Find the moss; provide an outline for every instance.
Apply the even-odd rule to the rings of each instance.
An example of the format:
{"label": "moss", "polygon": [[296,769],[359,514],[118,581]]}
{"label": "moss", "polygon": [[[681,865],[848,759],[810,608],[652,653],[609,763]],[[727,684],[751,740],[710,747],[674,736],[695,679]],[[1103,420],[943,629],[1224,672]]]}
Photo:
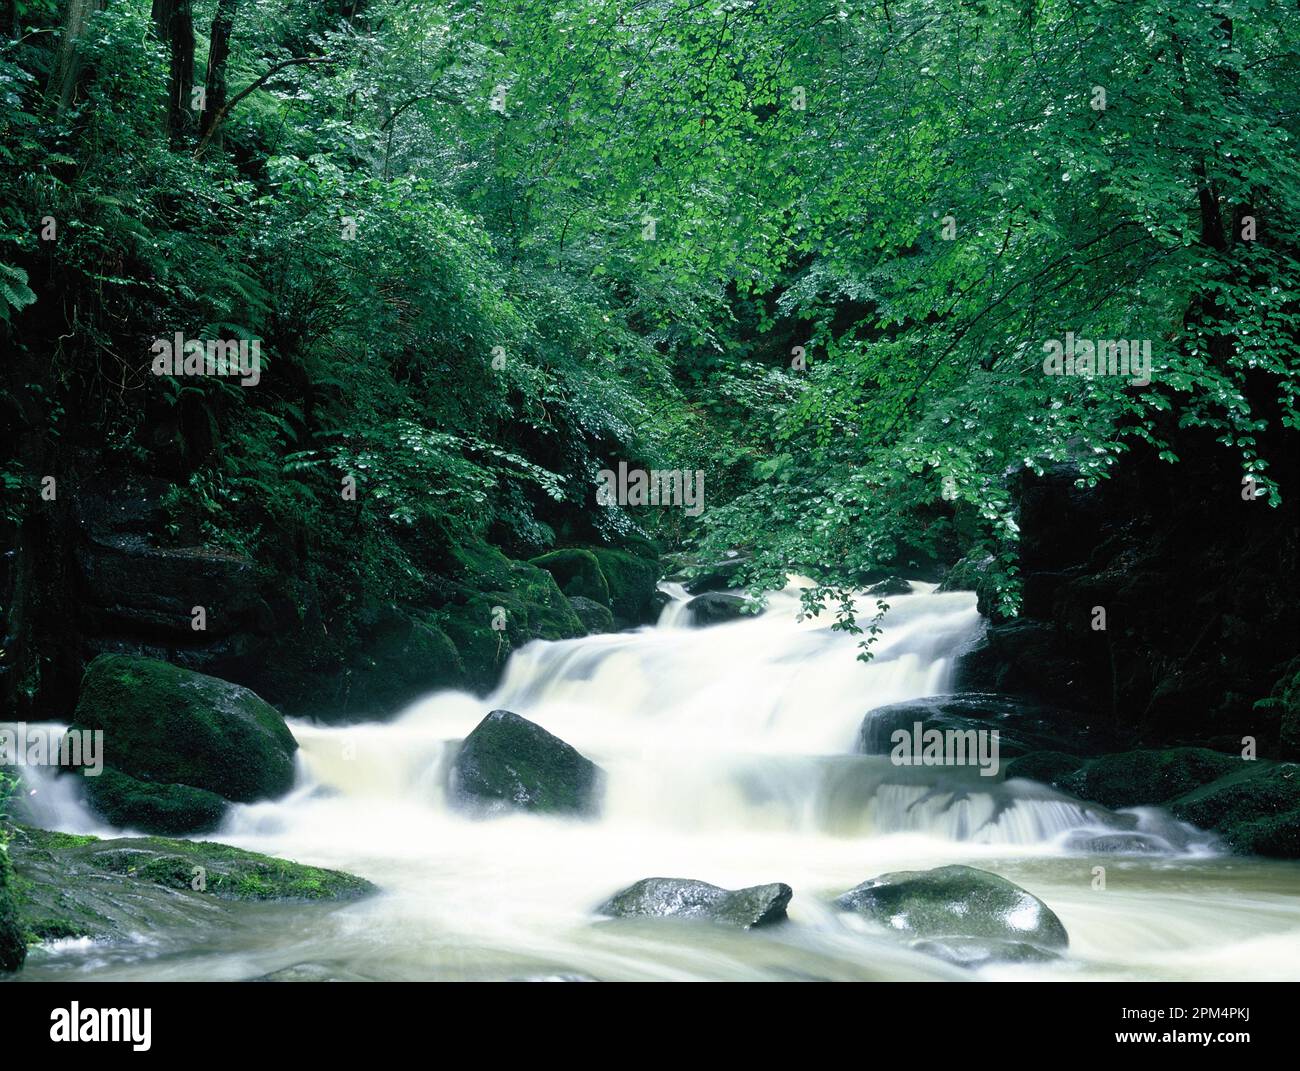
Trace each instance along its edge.
{"label": "moss", "polygon": [[228,809],[228,801],[215,793],[186,785],[144,782],[106,766],[98,776],[85,776],[83,781],[87,802],[98,815],[114,826],[135,828],[149,833],[170,834],[209,832],[217,828]]}
{"label": "moss", "polygon": [[7,849],[0,843],[0,972],[11,972],[20,969],[26,957],[27,942],[25,933],[20,921],[18,904],[15,893],[13,872]]}
{"label": "moss", "polygon": [[166,785],[189,785],[242,803],[284,794],[293,786],[296,743],[279,713],[248,689],[156,660],[120,655],[100,655],[87,669],[74,719],[76,727],[104,730],[105,763],[139,780]]}
{"label": "moss", "polygon": [[632,623],[642,623],[651,620],[654,614],[654,597],[659,578],[660,570],[657,561],[643,558],[625,551],[608,548],[596,548],[592,552],[598,563],[609,588],[609,606],[617,617]]}
{"label": "moss", "polygon": [[1118,808],[1165,803],[1239,769],[1242,762],[1240,758],[1202,748],[1183,747],[1160,750],[1141,750],[1103,756],[1090,761],[1077,772],[1061,779],[1058,784],[1065,792],[1110,808]]}
{"label": "moss", "polygon": [[1169,808],[1177,817],[1220,834],[1226,843],[1238,851],[1286,858],[1300,858],[1300,765],[1290,763],[1242,762],[1233,773],[1186,794],[1171,803]]}
{"label": "moss", "polygon": [[584,597],[610,607],[610,593],[608,584],[595,555],[590,550],[573,548],[556,550],[530,560],[532,564],[550,572],[565,595]]}
{"label": "moss", "polygon": [[1087,760],[1082,757],[1054,751],[1036,751],[1015,758],[1008,763],[1006,770],[1006,778],[1024,778],[1055,786],[1059,785],[1064,779],[1078,770]]}

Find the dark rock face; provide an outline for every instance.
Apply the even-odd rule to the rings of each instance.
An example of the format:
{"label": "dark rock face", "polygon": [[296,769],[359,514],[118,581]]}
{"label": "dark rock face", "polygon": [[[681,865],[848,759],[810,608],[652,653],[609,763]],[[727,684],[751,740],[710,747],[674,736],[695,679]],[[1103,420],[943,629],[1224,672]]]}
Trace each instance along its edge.
{"label": "dark rock face", "polygon": [[741,595],[724,592],[709,592],[698,596],[690,600],[687,606],[687,613],[692,624],[699,628],[741,619],[751,616],[746,612],[752,601]]}
{"label": "dark rock face", "polygon": [[165,785],[186,785],[212,792],[233,801],[248,802],[284,794],[293,786],[295,741],[278,712],[246,688],[151,659],[104,655],[95,660],[86,672],[74,718],[75,727],[104,731],[105,764],[138,780]]}
{"label": "dark rock face", "polygon": [[[984,643],[962,662],[955,684],[958,690],[1003,691],[1095,713],[1129,736],[1133,743],[1223,745],[1249,734],[1259,739],[1261,758],[1300,757],[1300,738],[1285,730],[1300,621],[1300,504],[1293,492],[1275,509],[1264,499],[1243,499],[1240,462],[1201,431],[1177,432],[1178,465],[1162,464],[1149,449],[1134,450],[1114,477],[1089,490],[1074,486],[1079,472],[1065,464],[1038,476],[1023,474],[1011,488],[1018,503],[1023,606],[1016,621],[993,620]],[[1272,443],[1273,476],[1284,488],[1295,484],[1300,456],[1291,437],[1289,446]],[[1098,606],[1105,612],[1105,629],[1096,628]]]}
{"label": "dark rock face", "polygon": [[870,586],[866,590],[866,594],[879,597],[908,595],[913,592],[912,583],[900,577],[891,576]]}
{"label": "dark rock face", "polygon": [[614,615],[607,607],[589,598],[582,596],[570,596],[569,601],[574,612],[583,625],[588,634],[601,634],[615,631]]}
{"label": "dark rock face", "polygon": [[389,606],[362,615],[359,623],[362,639],[351,663],[343,675],[336,697],[325,701],[329,713],[348,715],[378,717],[395,712],[424,695],[438,689],[464,686],[465,670],[456,647],[431,616]]}
{"label": "dark rock face", "polygon": [[973,962],[1000,959],[1025,959],[1023,944],[1049,956],[1068,947],[1068,934],[1057,916],[1044,902],[1008,880],[970,866],[954,865],[931,870],[889,873],[861,884],[835,900],[835,906],[881,924],[901,936],[938,943],[945,958],[956,961],[964,954]]}
{"label": "dark rock face", "polygon": [[911,730],[918,721],[924,730],[998,730],[1000,758],[1006,759],[1042,749],[1063,748],[1098,751],[1109,742],[1108,734],[1087,722],[1084,715],[1068,710],[997,694],[971,693],[937,696],[903,702],[876,709],[865,716],[859,733],[858,751],[867,754],[888,754],[891,749],[890,735],[899,729]]}
{"label": "dark rock face", "polygon": [[609,605],[617,620],[633,626],[653,622],[656,611],[655,600],[660,571],[657,561],[625,551],[609,548],[594,548],[591,552],[596,558],[609,589]]}
{"label": "dark rock face", "polygon": [[746,929],[773,924],[786,919],[786,909],[793,894],[789,885],[778,883],[728,890],[700,881],[670,878],[646,878],[616,893],[597,910],[598,914],[615,917],[650,917],[705,921],[735,926]]}
{"label": "dark rock face", "polygon": [[564,741],[511,711],[495,710],[489,713],[463,742],[455,758],[451,774],[451,792],[462,806],[490,811],[510,808],[547,813],[588,815],[597,810],[602,771]]}
{"label": "dark rock face", "polygon": [[694,595],[710,592],[718,592],[739,587],[739,574],[745,563],[745,557],[732,551],[731,555],[718,562],[706,565],[690,563],[687,568],[695,575],[689,576],[684,574],[676,575],[673,579],[679,579],[686,591]]}

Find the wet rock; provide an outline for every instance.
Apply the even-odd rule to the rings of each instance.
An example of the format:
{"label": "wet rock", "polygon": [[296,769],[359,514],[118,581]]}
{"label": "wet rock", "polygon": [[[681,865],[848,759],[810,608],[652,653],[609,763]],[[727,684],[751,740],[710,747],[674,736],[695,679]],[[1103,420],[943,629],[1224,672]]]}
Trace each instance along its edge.
{"label": "wet rock", "polygon": [[1080,831],[1069,836],[1064,845],[1066,850],[1094,854],[1158,854],[1168,850],[1168,845],[1157,838],[1146,834],[1133,832],[1113,832],[1097,834]]}
{"label": "wet rock", "polygon": [[707,564],[695,562],[689,563],[685,573],[675,575],[673,579],[679,579],[688,593],[696,595],[708,592],[723,591],[740,586],[740,573],[745,563],[745,558],[737,552],[732,551],[719,561]]}
{"label": "wet rock", "polygon": [[364,879],[341,872],[312,867],[219,844],[152,837],[103,840],[17,826],[10,847],[12,862],[22,884],[18,918],[29,941],[74,937],[127,938],[137,934],[191,929],[208,930],[231,925],[230,901],[344,901],[372,893],[375,887]]}
{"label": "wet rock", "polygon": [[1082,799],[1093,801],[1111,809],[1145,805],[1163,804],[1242,768],[1243,759],[1202,748],[1187,747],[1156,750],[1139,750],[1101,756],[1089,761],[1073,773],[1059,776],[1053,783],[1063,791]]}
{"label": "wet rock", "polygon": [[417,611],[406,611],[390,605],[362,613],[356,622],[359,642],[340,683],[338,700],[326,702],[333,713],[354,716],[381,717],[396,712],[428,693],[441,688],[464,687],[465,669],[455,645],[432,617]]}
{"label": "wet rock", "polygon": [[871,585],[866,590],[866,594],[879,597],[896,596],[911,594],[914,589],[910,582],[900,577],[892,576]]}
{"label": "wet rock", "polygon": [[74,728],[104,730],[104,763],[140,781],[166,785],[186,785],[212,792],[233,801],[248,802],[284,794],[293,786],[296,742],[278,712],[249,689],[156,660],[103,654],[87,668],[74,718]]}
{"label": "wet rock", "polygon": [[595,556],[609,589],[609,605],[616,619],[630,625],[651,623],[655,615],[655,599],[660,573],[658,562],[626,551],[609,548],[594,548],[591,553]]}
{"label": "wet rock", "polygon": [[1300,860],[1300,764],[1239,761],[1234,772],[1179,797],[1168,804],[1175,817],[1217,833],[1235,851]]}
{"label": "wet rock", "polygon": [[610,606],[610,589],[596,556],[590,549],[568,548],[552,551],[530,560],[530,564],[544,569],[551,573],[562,592],[569,597],[580,596],[594,601],[606,607]]}
{"label": "wet rock", "polygon": [[954,937],[916,941],[911,946],[914,950],[935,956],[957,966],[969,969],[978,969],[997,963],[1018,963],[1045,962],[1061,958],[1059,954],[1050,949],[1022,941]]}
{"label": "wet rock", "polygon": [[776,883],[729,890],[697,880],[655,877],[644,879],[616,893],[597,910],[598,914],[615,917],[648,917],[706,921],[740,927],[745,929],[772,924],[786,919],[786,908],[793,894],[789,885]]}
{"label": "wet rock", "polygon": [[86,802],[93,811],[113,826],[136,829],[148,833],[168,835],[211,832],[219,826],[229,807],[229,801],[216,793],[182,784],[162,784],[138,780],[106,766],[97,776],[84,776],[82,781]]}
{"label": "wet rock", "polygon": [[1068,944],[1068,933],[1053,911],[1041,900],[1001,876],[963,865],[952,865],[931,870],[888,873],[861,884],[835,900],[835,906],[871,920],[900,935],[920,939],[969,939],[983,941],[1027,943],[1049,951],[1064,949]]}
{"label": "wet rock", "polygon": [[602,634],[614,631],[615,627],[613,614],[607,607],[592,599],[582,596],[569,596],[569,602],[588,634]]}
{"label": "wet rock", "polygon": [[691,598],[687,606],[687,613],[692,624],[699,628],[741,619],[751,615],[746,611],[753,601],[742,595],[724,592],[710,592]]}
{"label": "wet rock", "polygon": [[466,737],[456,755],[451,772],[451,792],[458,803],[466,808],[493,811],[508,808],[547,813],[590,814],[596,810],[602,774],[599,768],[570,745],[535,724],[508,710],[494,710]]}
{"label": "wet rock", "polygon": [[999,730],[999,757],[1006,759],[1043,749],[1098,750],[1109,740],[1104,732],[1084,720],[1084,716],[1075,712],[999,694],[967,693],[928,697],[877,708],[866,715],[859,732],[858,751],[867,754],[888,754],[892,747],[891,734],[900,729],[911,731],[918,721],[924,730]]}

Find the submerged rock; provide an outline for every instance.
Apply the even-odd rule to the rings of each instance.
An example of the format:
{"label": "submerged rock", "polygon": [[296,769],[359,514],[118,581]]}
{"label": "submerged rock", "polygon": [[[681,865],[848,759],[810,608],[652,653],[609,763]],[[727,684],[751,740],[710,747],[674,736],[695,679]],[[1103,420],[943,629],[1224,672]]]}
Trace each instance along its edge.
{"label": "submerged rock", "polygon": [[17,826],[9,848],[20,885],[18,905],[20,923],[29,941],[74,937],[123,938],[137,934],[228,925],[230,916],[223,904],[232,901],[344,901],[374,892],[372,883],[347,873],[309,866],[216,843],[149,837],[104,840]]}
{"label": "submerged rock", "polygon": [[105,764],[140,781],[200,788],[238,802],[248,802],[284,794],[293,786],[296,742],[278,712],[247,688],[152,659],[102,654],[87,668],[74,718],[74,728],[103,730]]}
{"label": "submerged rock", "polygon": [[702,627],[737,620],[750,616],[748,609],[753,601],[742,595],[726,592],[709,592],[692,598],[687,605],[687,612],[692,625]]}
{"label": "submerged rock", "polygon": [[493,810],[505,807],[547,813],[591,814],[596,810],[602,773],[599,768],[564,741],[517,714],[506,710],[492,710],[462,743],[451,768],[451,792],[460,805]]}
{"label": "submerged rock", "polygon": [[697,880],[668,878],[646,878],[616,893],[597,910],[598,914],[615,917],[650,917],[708,921],[741,927],[745,929],[772,924],[786,919],[786,908],[792,896],[792,889],[786,884],[776,883],[729,890]]}
{"label": "submerged rock", "polygon": [[1028,958],[1024,945],[1048,957],[1068,947],[1068,934],[1056,914],[1040,899],[998,875],[963,865],[952,865],[926,871],[892,872],[867,881],[834,900],[835,906],[880,924],[898,935],[933,944],[928,949],[956,963],[966,956],[972,966],[995,959],[1018,960]]}
{"label": "submerged rock", "polygon": [[970,969],[978,969],[996,963],[1008,963],[1045,962],[1061,958],[1057,952],[1023,941],[954,937],[914,941],[911,946],[914,950],[935,956],[957,966]]}

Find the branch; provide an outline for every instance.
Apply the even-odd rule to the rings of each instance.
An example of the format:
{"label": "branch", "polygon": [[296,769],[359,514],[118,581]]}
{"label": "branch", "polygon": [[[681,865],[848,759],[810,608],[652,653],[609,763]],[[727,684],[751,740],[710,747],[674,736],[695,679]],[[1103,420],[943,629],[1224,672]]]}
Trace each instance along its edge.
{"label": "branch", "polygon": [[283,61],[275,65],[244,89],[228,100],[215,114],[211,124],[199,142],[194,153],[195,157],[200,156],[215,132],[219,128],[228,112],[243,99],[266,83],[271,78],[288,67],[336,63],[333,57],[300,57]]}

